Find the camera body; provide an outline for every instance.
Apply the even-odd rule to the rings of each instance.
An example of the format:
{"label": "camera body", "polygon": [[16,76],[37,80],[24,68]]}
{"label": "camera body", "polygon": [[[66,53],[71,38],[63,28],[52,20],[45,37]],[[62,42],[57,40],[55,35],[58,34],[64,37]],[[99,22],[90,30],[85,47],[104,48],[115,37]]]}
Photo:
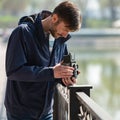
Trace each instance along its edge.
{"label": "camera body", "polygon": [[78,63],[77,65],[75,59],[72,59],[72,56],[70,52],[68,55],[64,55],[63,58],[63,60],[62,65],[69,66],[74,68],[73,74],[72,78],[73,77],[77,78],[78,72]]}

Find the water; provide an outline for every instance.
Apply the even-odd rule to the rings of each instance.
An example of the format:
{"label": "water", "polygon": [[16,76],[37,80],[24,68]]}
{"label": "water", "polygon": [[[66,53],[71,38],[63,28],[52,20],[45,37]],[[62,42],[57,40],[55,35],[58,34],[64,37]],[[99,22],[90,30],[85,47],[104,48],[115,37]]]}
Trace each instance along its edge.
{"label": "water", "polygon": [[79,69],[81,73],[78,78],[78,80],[77,84],[89,84],[93,86],[93,88],[91,91],[91,95],[92,99],[106,111],[115,119],[113,120],[120,120],[120,86],[119,88],[120,82],[120,37],[73,37],[68,43],[68,47],[70,51],[74,54],[78,64],[79,64]]}

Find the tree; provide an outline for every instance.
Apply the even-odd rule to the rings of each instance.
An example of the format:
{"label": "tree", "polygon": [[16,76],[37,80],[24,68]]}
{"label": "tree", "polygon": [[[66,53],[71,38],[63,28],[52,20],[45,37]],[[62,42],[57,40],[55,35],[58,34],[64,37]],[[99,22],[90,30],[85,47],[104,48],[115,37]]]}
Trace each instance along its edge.
{"label": "tree", "polygon": [[[102,11],[103,10],[105,10],[105,8],[109,10],[110,12],[110,19],[112,23],[116,18],[117,14],[116,9],[116,7],[120,6],[120,1],[118,0],[99,0],[101,7]],[[104,15],[104,11],[103,11],[103,15]]]}
{"label": "tree", "polygon": [[23,9],[25,9],[28,2],[27,0],[1,0],[1,4],[2,8],[1,7],[3,14],[6,14],[17,15],[21,12],[25,10]]}

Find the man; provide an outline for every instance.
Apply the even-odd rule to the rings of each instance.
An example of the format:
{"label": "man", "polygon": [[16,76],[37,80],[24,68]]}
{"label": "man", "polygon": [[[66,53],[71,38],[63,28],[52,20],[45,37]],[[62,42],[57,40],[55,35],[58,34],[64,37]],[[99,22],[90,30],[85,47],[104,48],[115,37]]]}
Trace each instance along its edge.
{"label": "man", "polygon": [[[76,83],[76,80],[73,76],[72,78],[74,67],[64,66],[61,63],[64,55],[68,54],[67,47],[65,42],[70,38],[69,32],[75,31],[79,29],[81,25],[81,16],[79,11],[77,7],[72,3],[67,1],[61,3],[56,7],[52,13],[48,11],[44,11],[38,14],[23,17],[20,19],[18,27],[13,31],[10,37],[7,49],[6,56],[6,65],[7,83],[5,100],[5,104],[7,115],[8,120],[53,120],[53,106],[54,90],[57,83],[67,86],[72,85]],[[50,35],[55,38],[54,42],[53,47],[49,46],[49,41]],[[49,47],[52,47],[50,50]]]}

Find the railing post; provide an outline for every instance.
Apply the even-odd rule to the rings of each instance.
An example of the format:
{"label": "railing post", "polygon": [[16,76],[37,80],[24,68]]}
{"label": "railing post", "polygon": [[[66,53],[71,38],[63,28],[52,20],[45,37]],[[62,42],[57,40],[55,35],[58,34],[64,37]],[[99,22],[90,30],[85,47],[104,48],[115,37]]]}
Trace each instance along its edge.
{"label": "railing post", "polygon": [[59,120],[59,115],[58,112],[59,114],[58,107],[58,89],[56,87],[55,89],[54,102],[54,107],[53,116],[53,120]]}
{"label": "railing post", "polygon": [[78,105],[79,107],[79,102],[77,98],[76,97],[76,92],[83,92],[89,96],[90,96],[90,89],[93,87],[89,85],[85,86],[87,85],[83,86],[85,85],[73,85],[75,86],[70,86],[68,87],[69,91],[69,110],[68,108],[69,112],[69,119],[67,120],[79,120],[78,116],[79,112],[79,108]]}
{"label": "railing post", "polygon": [[68,103],[67,90],[68,90],[67,87],[64,87],[60,85],[57,85],[56,87],[54,99],[54,106],[53,119],[56,120],[68,120]]}

